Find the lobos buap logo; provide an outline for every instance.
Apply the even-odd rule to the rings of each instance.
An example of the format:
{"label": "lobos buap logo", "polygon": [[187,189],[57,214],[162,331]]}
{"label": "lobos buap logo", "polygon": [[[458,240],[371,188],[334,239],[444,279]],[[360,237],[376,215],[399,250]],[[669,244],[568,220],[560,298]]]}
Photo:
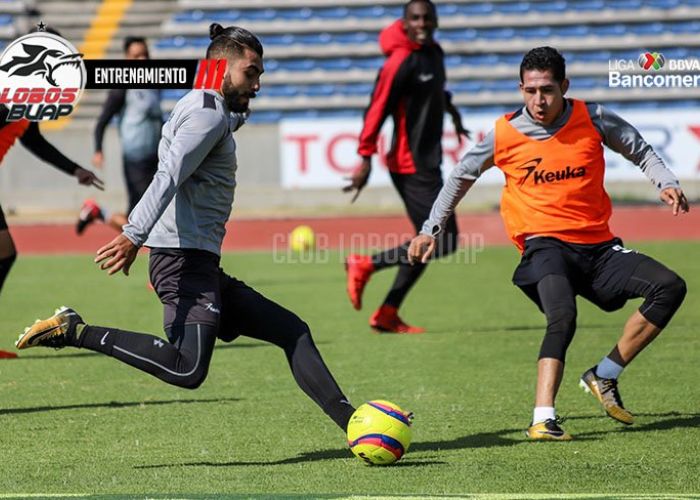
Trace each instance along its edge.
{"label": "lobos buap logo", "polygon": [[39,27],[40,31],[20,37],[9,44],[0,57],[0,103],[9,108],[8,121],[27,119],[31,121],[53,120],[71,114],[86,85],[86,71],[82,56],[70,42],[59,36],[43,31],[44,24],[40,22]]}

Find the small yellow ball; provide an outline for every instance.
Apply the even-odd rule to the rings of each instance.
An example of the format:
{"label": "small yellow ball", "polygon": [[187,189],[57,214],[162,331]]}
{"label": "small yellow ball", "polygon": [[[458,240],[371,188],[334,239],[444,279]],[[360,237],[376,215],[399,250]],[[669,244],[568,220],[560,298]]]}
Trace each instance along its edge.
{"label": "small yellow ball", "polygon": [[294,228],[290,234],[289,243],[291,250],[298,252],[303,252],[311,250],[315,248],[315,235],[313,229],[307,225],[301,225]]}

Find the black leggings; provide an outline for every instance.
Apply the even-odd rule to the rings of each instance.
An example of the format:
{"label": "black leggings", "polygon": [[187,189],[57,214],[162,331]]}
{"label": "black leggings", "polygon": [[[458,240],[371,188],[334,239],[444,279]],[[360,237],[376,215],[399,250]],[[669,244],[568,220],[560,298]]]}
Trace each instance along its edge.
{"label": "black leggings", "polygon": [[[443,183],[440,170],[428,173],[424,172],[413,174],[392,174],[392,180],[404,203],[408,215],[414,227],[416,235],[420,232],[423,224],[429,217],[432,206],[442,187]],[[399,269],[394,282],[383,304],[399,307],[412,287],[424,272],[426,265],[418,263],[410,265],[407,252],[410,241],[383,251],[373,256],[372,260],[375,270],[379,270],[398,265]],[[446,222],[444,228],[437,237],[434,258],[446,256],[454,252],[458,246],[458,229],[454,213]]]}
{"label": "black leggings", "polygon": [[[611,295],[607,301],[599,301],[595,304],[608,312],[621,308],[628,299],[643,297],[645,299],[638,311],[649,321],[659,328],[664,328],[680,306],[686,294],[686,283],[678,275],[650,257],[642,261],[631,275],[621,292],[615,295]],[[577,311],[575,297],[577,293],[567,277],[556,274],[549,274],[537,283],[537,290],[542,307],[547,319],[546,333],[542,343],[539,358],[553,358],[565,361],[566,352],[575,332]]]}

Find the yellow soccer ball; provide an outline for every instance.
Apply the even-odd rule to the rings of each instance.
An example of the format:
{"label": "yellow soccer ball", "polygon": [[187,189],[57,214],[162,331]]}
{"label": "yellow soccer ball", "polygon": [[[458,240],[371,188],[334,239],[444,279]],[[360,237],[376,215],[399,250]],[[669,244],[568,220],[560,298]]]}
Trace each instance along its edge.
{"label": "yellow soccer ball", "polygon": [[350,419],[347,430],[347,439],[352,452],[360,459],[371,465],[388,465],[397,461],[407,452],[411,442],[412,430],[411,431],[412,414],[405,412],[396,404],[382,400],[375,400],[364,404],[357,408]]}
{"label": "yellow soccer ball", "polygon": [[315,235],[313,229],[307,225],[300,225],[293,229],[290,234],[289,243],[291,250],[298,252],[303,252],[311,250],[315,248]]}

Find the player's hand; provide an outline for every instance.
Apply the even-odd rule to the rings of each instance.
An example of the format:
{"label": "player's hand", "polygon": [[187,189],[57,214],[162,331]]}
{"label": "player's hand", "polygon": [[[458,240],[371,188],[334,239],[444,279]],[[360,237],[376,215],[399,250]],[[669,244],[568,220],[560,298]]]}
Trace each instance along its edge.
{"label": "player's hand", "polygon": [[463,144],[463,143],[465,139],[470,139],[470,132],[469,130],[464,128],[460,119],[460,123],[455,123],[455,130],[460,145]]}
{"label": "player's hand", "polygon": [[352,204],[358,197],[360,193],[367,183],[371,170],[371,157],[363,157],[360,167],[354,172],[352,176],[345,178],[352,183],[342,188],[344,192],[349,192],[356,191],[351,201]]}
{"label": "player's hand", "polygon": [[665,203],[672,206],[672,211],[674,216],[677,216],[679,212],[682,213],[687,213],[689,210],[689,203],[683,191],[679,188],[673,188],[669,187],[661,191],[660,195],[660,199]]}
{"label": "player's hand", "polygon": [[418,263],[426,264],[433,253],[435,249],[435,239],[431,236],[423,234],[420,234],[415,237],[412,240],[409,247],[408,252],[409,263],[413,264]]}
{"label": "player's hand", "polygon": [[98,250],[94,262],[99,264],[101,270],[108,270],[108,274],[112,275],[122,270],[124,274],[128,276],[130,267],[136,258],[138,253],[138,247],[122,234],[121,234],[109,243]]}
{"label": "player's hand", "polygon": [[103,151],[96,151],[93,156],[92,161],[92,165],[98,169],[102,169],[104,165],[104,156],[102,152]]}
{"label": "player's hand", "polygon": [[100,190],[104,190],[104,185],[103,181],[99,178],[92,172],[83,168],[79,167],[75,170],[74,175],[78,180],[79,184],[89,186],[93,186]]}

